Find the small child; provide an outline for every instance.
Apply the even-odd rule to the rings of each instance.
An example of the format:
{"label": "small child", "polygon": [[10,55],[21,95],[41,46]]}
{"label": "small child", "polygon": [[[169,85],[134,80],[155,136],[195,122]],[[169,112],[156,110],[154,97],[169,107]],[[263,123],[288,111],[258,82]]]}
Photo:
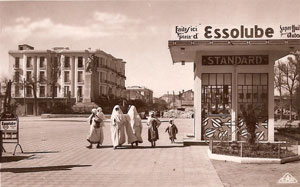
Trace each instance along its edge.
{"label": "small child", "polygon": [[176,135],[178,132],[178,130],[175,124],[174,123],[173,119],[170,119],[169,122],[170,123],[168,127],[166,128],[165,132],[167,132],[168,130],[169,137],[171,141],[171,143],[175,143]]}

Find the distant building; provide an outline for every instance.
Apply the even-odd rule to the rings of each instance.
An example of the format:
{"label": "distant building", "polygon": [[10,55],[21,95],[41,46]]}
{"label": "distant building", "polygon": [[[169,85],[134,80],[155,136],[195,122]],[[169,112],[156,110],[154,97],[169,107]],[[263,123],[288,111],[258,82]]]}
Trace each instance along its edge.
{"label": "distant building", "polygon": [[141,100],[147,103],[153,103],[153,91],[145,87],[136,86],[126,87],[126,96],[127,100]]}
{"label": "distant building", "polygon": [[184,109],[184,110],[188,108],[193,108],[194,104],[194,94],[193,90],[188,90],[186,91],[182,90],[182,92],[178,92],[180,93],[176,95],[175,93],[171,94],[167,93],[160,97],[159,99],[161,99],[167,102],[169,108]]}
{"label": "distant building", "polygon": [[[45,50],[37,50],[33,47],[26,44],[18,46],[18,50],[9,50],[9,60],[10,70],[13,70],[14,76],[13,75],[12,97],[20,100],[26,98],[26,111],[28,115],[33,114],[33,103],[34,93],[32,87],[27,85],[24,89],[24,81],[33,81],[37,83],[36,93],[38,100],[38,114],[43,112],[43,108],[47,107],[47,103],[53,96],[56,101],[72,100],[76,103],[91,103],[101,97],[116,98],[125,98],[125,78],[125,62],[121,59],[116,58],[99,49],[95,50],[70,50],[69,48],[61,47]],[[55,76],[52,74],[59,74],[58,79],[55,84],[53,81]],[[94,64],[90,63],[92,57]],[[93,72],[88,68],[93,67]]]}

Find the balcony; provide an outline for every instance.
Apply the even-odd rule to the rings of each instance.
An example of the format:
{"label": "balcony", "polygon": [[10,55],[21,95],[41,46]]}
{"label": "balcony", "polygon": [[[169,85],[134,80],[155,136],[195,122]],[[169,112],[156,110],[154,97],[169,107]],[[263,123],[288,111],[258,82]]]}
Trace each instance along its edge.
{"label": "balcony", "polygon": [[16,71],[17,70],[21,69],[20,65],[18,65],[14,64],[13,67]]}

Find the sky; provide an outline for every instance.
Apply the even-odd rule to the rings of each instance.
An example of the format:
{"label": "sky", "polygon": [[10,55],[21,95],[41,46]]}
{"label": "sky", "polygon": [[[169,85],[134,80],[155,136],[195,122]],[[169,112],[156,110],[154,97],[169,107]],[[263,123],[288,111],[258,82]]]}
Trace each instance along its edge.
{"label": "sky", "polygon": [[182,90],[194,89],[193,63],[187,63],[183,66],[179,64],[173,64],[167,42],[171,39],[171,31],[175,25],[204,24],[232,24],[236,25],[243,24],[280,24],[289,23],[300,24],[300,0],[294,0],[203,0],[193,1],[189,0],[171,1],[66,1],[62,2],[54,1],[26,1],[22,2],[16,1],[6,2],[0,0],[0,77],[8,76],[13,72],[8,67],[8,51],[17,49],[18,44],[28,44],[33,46],[37,49],[50,49],[54,47],[68,47],[72,49],[100,49],[116,57],[126,61],[126,86],[145,86],[154,91],[154,96],[158,97],[168,92],[173,92],[177,93]]}

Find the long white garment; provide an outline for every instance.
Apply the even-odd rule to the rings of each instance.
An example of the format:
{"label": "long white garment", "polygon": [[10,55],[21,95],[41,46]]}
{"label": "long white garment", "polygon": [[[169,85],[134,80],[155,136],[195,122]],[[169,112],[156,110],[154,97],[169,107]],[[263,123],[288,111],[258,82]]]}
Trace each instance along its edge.
{"label": "long white garment", "polygon": [[135,106],[132,105],[129,110],[127,114],[129,115],[130,119],[130,125],[133,131],[133,133],[136,137],[138,142],[141,143],[143,142],[142,135],[141,137],[143,127],[142,124],[141,119],[137,111]]}
{"label": "long white garment", "polygon": [[126,119],[125,125],[127,137],[128,143],[129,144],[133,143],[137,141],[137,137],[134,135],[133,130],[131,126],[130,120],[130,116],[128,114],[124,114],[124,118]]}
{"label": "long white garment", "polygon": [[[120,105],[116,105],[113,110],[112,112],[111,119],[111,131],[112,143],[114,147],[121,145],[125,143],[125,131],[124,126],[125,120],[123,116],[123,114],[119,106]],[[115,109],[119,108],[118,111]]]}
{"label": "long white garment", "polygon": [[93,143],[102,144],[104,139],[103,127],[96,128],[95,115],[96,114],[91,114],[88,119],[88,121],[90,124],[90,129],[89,133],[87,137],[87,140],[91,143]]}

